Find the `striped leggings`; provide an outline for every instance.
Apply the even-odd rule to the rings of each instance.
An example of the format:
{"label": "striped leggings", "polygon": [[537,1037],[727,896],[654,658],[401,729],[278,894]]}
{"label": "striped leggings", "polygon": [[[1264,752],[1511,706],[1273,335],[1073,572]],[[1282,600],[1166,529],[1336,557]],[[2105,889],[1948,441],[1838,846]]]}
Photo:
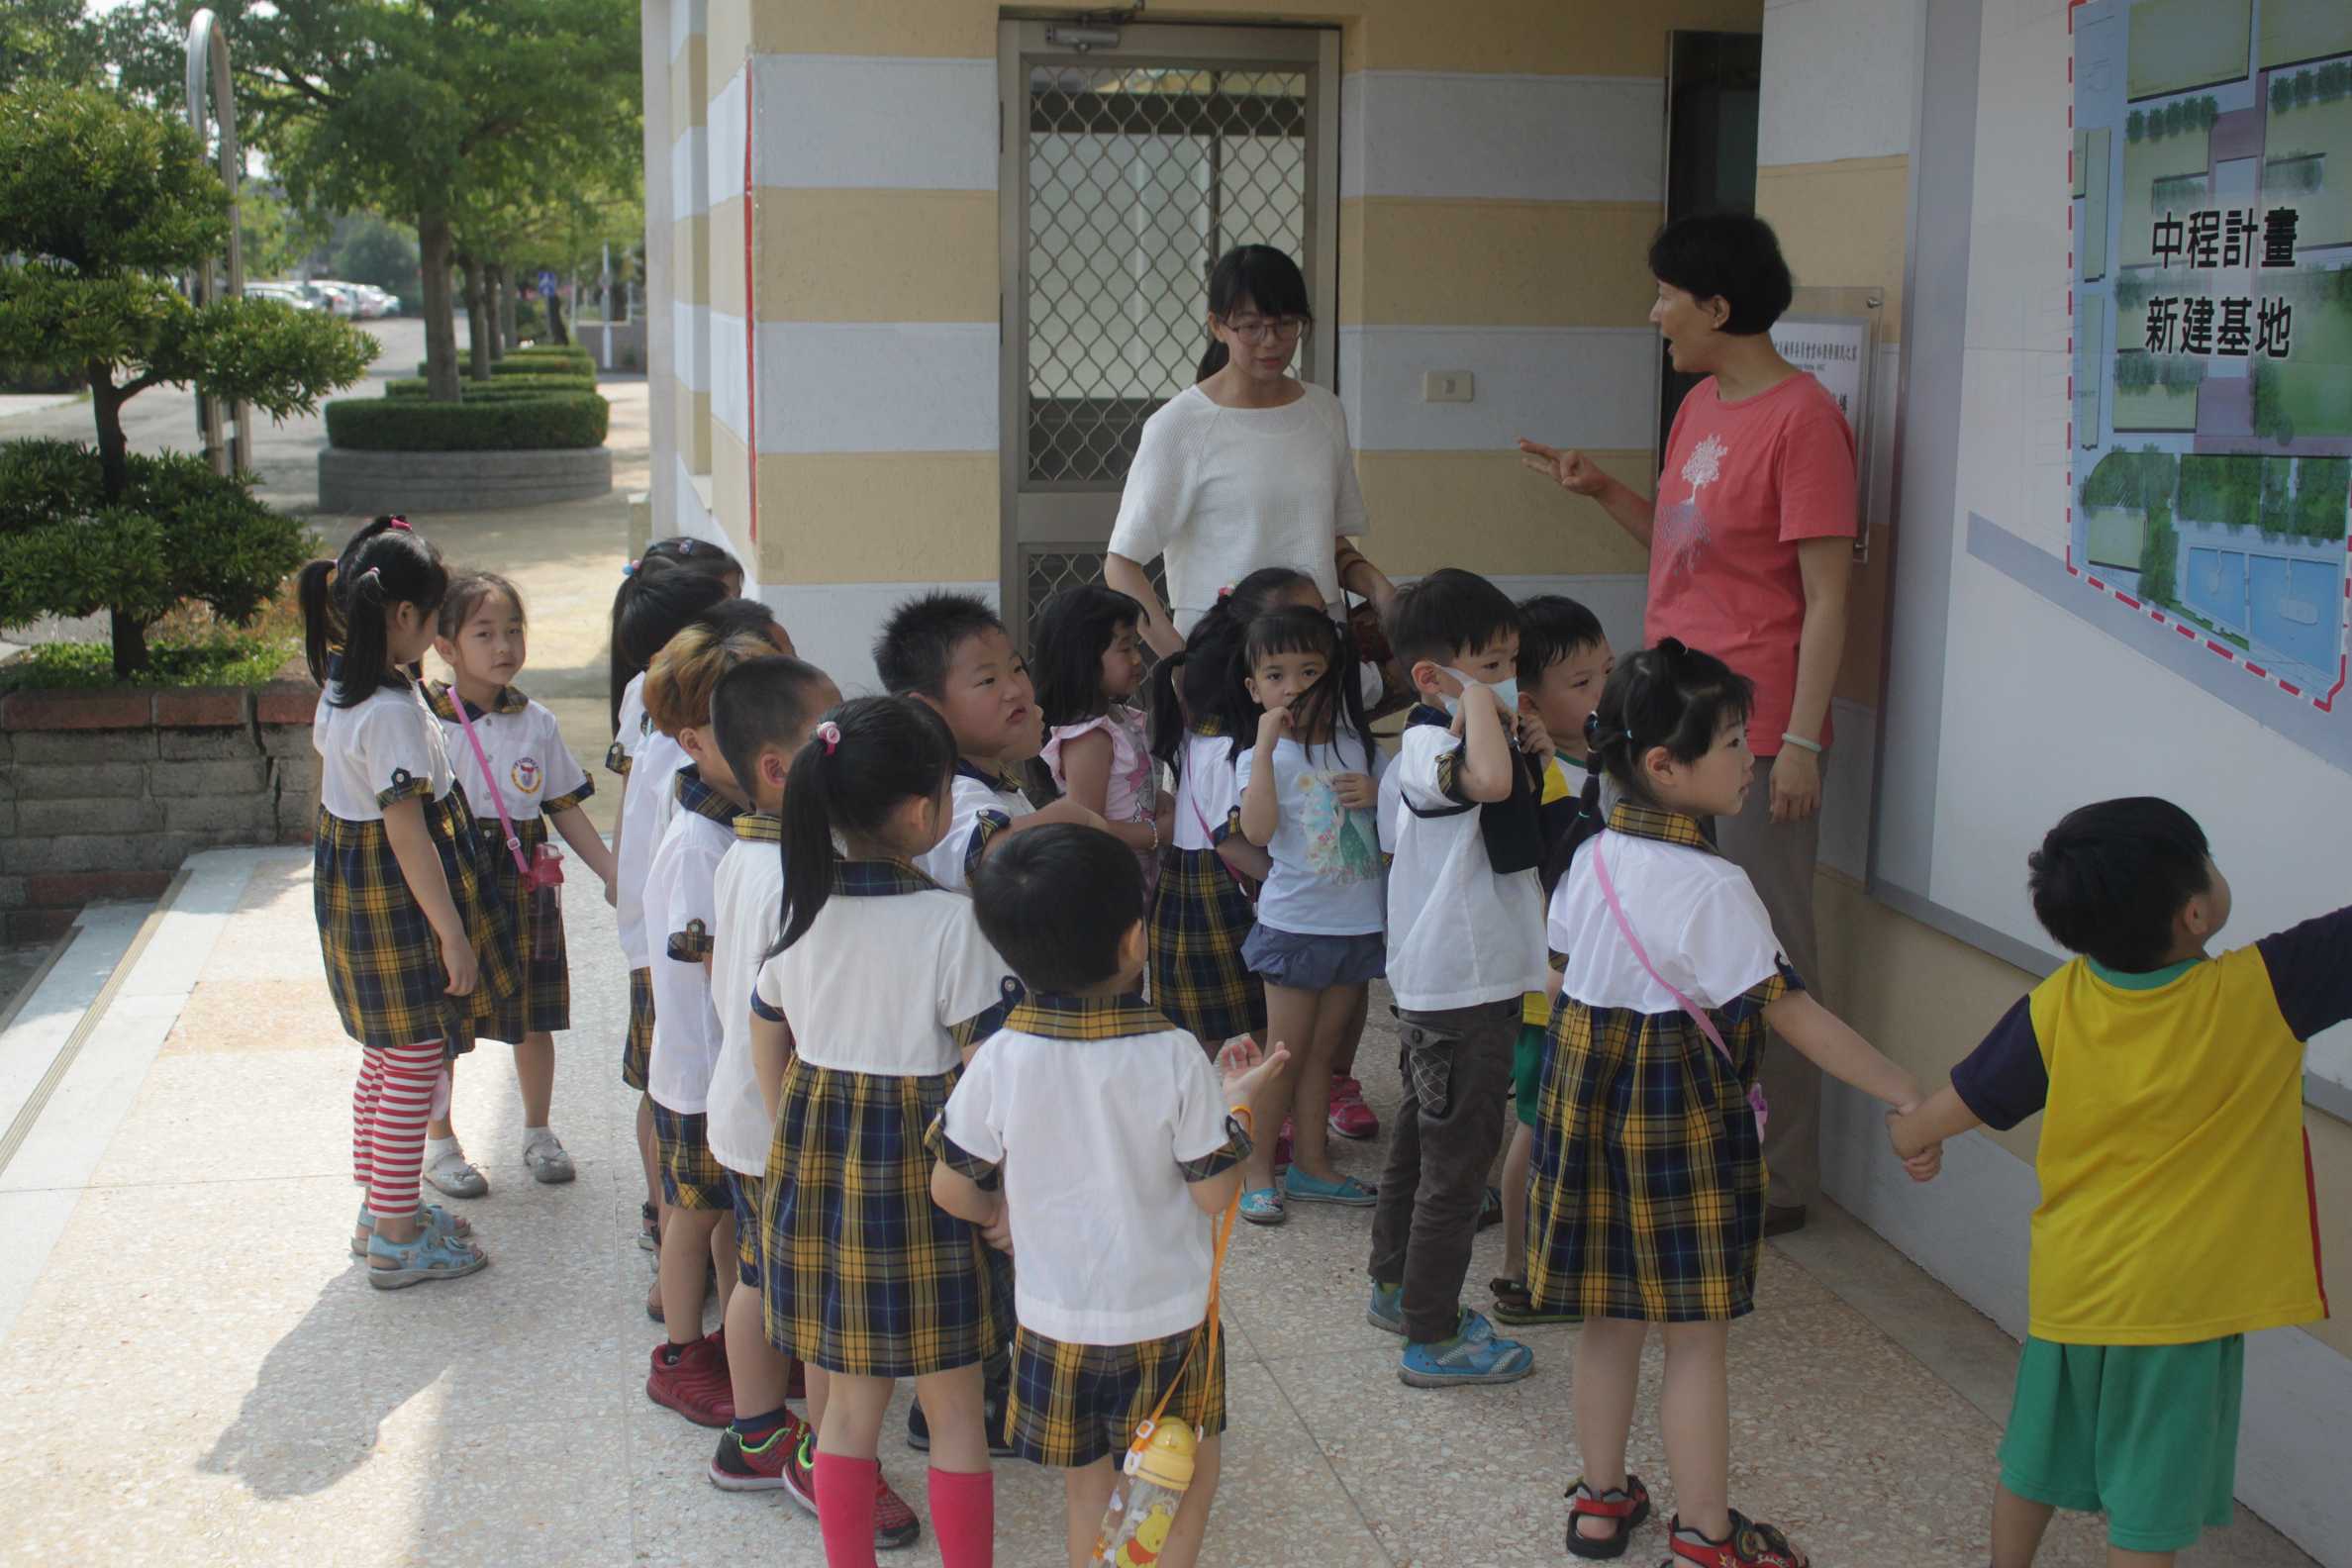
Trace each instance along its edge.
{"label": "striped leggings", "polygon": [[389,1048],[365,1047],[352,1100],[354,1180],[367,1191],[367,1204],[372,1215],[413,1215],[420,1205],[422,1164],[427,1126],[444,1071],[444,1048],[440,1040]]}

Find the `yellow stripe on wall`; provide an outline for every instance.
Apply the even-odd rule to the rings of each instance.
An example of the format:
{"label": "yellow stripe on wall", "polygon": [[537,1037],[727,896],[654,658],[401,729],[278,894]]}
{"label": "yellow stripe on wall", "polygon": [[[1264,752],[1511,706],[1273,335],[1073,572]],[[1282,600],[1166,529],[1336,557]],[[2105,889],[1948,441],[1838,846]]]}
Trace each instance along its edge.
{"label": "yellow stripe on wall", "polygon": [[813,322],[991,322],[998,316],[998,195],[993,192],[829,189],[762,189],[757,192],[755,256],[762,319]]}
{"label": "yellow stripe on wall", "polygon": [[759,457],[760,574],[762,582],[815,583],[988,580],[1000,573],[999,463],[995,452],[767,453]]}
{"label": "yellow stripe on wall", "polygon": [[[1621,0],[1481,0],[1467,18],[1463,7],[1440,0],[1298,0],[1272,15],[1262,0],[1194,0],[1184,7],[1184,21],[1342,26],[1342,68],[1663,76],[1668,36],[1673,29],[1755,32],[1762,26],[1763,0],[1676,0],[1672,5],[1628,4]],[[1000,8],[990,0],[754,0],[747,48],[765,52],[884,56],[994,58]],[[737,59],[722,43],[724,3],[711,8],[712,60]]]}
{"label": "yellow stripe on wall", "polygon": [[[730,549],[740,559],[751,559],[749,487],[751,471],[747,448],[723,422],[713,421],[711,425],[711,463],[713,511],[726,533]],[[769,526],[769,514],[762,489],[761,527],[764,533]]]}
{"label": "yellow stripe on wall", "polygon": [[1909,185],[1909,157],[1893,155],[1822,163],[1761,166],[1757,178],[1756,209],[1777,231],[1784,253],[1800,286],[1875,286],[1885,290],[1885,304],[1881,313],[1881,343],[1900,342]]}
{"label": "yellow stripe on wall", "polygon": [[[699,306],[709,303],[709,261],[712,239],[708,214],[673,221],[672,227],[672,264],[670,274],[673,298],[680,303]],[[738,288],[737,314],[740,309]]]}
{"label": "yellow stripe on wall", "polygon": [[720,428],[711,416],[711,399],[708,392],[695,392],[682,381],[673,381],[678,437],[678,453],[691,473],[707,473],[711,471],[713,431]]}
{"label": "yellow stripe on wall", "polygon": [[1656,292],[1644,258],[1662,210],[1648,202],[1566,202],[1370,197],[1341,203],[1340,320],[1347,325],[1519,326],[1532,327],[1638,326],[1644,323]]}
{"label": "yellow stripe on wall", "polygon": [[[1500,575],[1576,575],[1647,571],[1647,554],[1592,502],[1567,495],[1549,480],[1522,467],[1517,452],[1362,451],[1357,456],[1359,482],[1373,527],[1364,548],[1389,573],[1417,575],[1445,565]],[[1655,488],[1652,454],[1643,450],[1590,452],[1602,468],[1648,494]]]}
{"label": "yellow stripe on wall", "polygon": [[714,204],[710,213],[706,254],[710,278],[709,303],[716,309],[740,321],[746,315],[744,249],[745,201],[739,194]]}

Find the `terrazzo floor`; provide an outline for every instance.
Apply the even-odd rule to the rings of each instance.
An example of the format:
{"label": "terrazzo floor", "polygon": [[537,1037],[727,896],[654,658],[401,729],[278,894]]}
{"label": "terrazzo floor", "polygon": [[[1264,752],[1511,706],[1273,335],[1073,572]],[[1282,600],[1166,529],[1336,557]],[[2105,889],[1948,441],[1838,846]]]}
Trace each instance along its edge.
{"label": "terrazzo floor", "polygon": [[[703,1479],[715,1438],[645,1399],[647,1257],[632,1241],[640,1178],[631,1138],[633,1101],[614,1071],[626,1001],[607,909],[584,878],[566,885],[576,1029],[562,1040],[555,1124],[581,1168],[576,1184],[542,1189],[524,1175],[510,1059],[491,1044],[459,1067],[457,1124],[496,1190],[467,1208],[496,1262],[472,1280],[397,1293],[368,1291],[349,1256],[348,1098],[353,1065],[320,979],[305,853],[265,852],[0,1349],[0,1468],[8,1494],[0,1563],[435,1564],[821,1564],[815,1523],[779,1495],[727,1496]],[[1396,1342],[1363,1323],[1365,1213],[1304,1208],[1284,1229],[1240,1234],[1226,1276],[1231,1427],[1207,1561],[1269,1568],[1485,1568],[1562,1562],[1563,1488],[1577,1468],[1568,1421],[1572,1327],[1527,1329],[1539,1374],[1509,1388],[1425,1393],[1397,1382]],[[1834,1210],[1764,1259],[1757,1312],[1732,1331],[1733,1500],[1749,1513],[1782,1522],[1822,1567],[1980,1568],[2012,1342]],[[1059,1568],[1061,1489],[1056,1476],[1008,1462],[998,1468],[999,1564]],[[2309,1560],[2244,1512],[2183,1562],[2259,1568]],[[2061,1518],[2041,1560],[2057,1568],[2105,1562],[2098,1521]],[[1360,1073],[1384,1117],[1397,1101],[1392,1036],[1379,1006]],[[1654,1410],[1654,1346],[1632,1462],[1671,1508]],[[886,1443],[885,1471],[921,1509],[922,1457]],[[0,1181],[0,1206],[41,1201],[41,1170],[13,1166]],[[1500,1232],[1478,1240],[1469,1300],[1499,1267]],[[1376,1176],[1378,1144],[1341,1147],[1342,1167]],[[1653,1522],[1625,1560],[1656,1564],[1667,1550]],[[894,1563],[936,1563],[929,1538]]]}

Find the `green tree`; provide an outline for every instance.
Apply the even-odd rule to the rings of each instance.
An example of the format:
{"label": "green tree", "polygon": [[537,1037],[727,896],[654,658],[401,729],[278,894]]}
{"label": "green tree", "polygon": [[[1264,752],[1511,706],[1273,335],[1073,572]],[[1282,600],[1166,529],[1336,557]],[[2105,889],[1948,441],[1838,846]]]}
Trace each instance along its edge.
{"label": "green tree", "polygon": [[[641,155],[638,10],[632,0],[312,0],[297,6],[258,0],[213,0],[229,37],[250,143],[264,150],[297,202],[334,211],[371,210],[412,219],[420,246],[429,384],[436,399],[459,396],[450,278],[460,221],[536,193],[557,193],[637,166]],[[123,26],[124,78],[166,100],[176,92],[179,37],[198,0],[146,0]]]}
{"label": "green tree", "polygon": [[[344,323],[259,299],[223,300],[196,309],[170,281],[226,248],[230,199],[188,127],[93,90],[32,86],[0,99],[0,361],[79,367],[89,378],[96,434],[96,519],[103,537],[130,542],[142,532],[130,520],[143,519],[148,532],[216,528],[230,511],[187,503],[167,514],[141,504],[120,414],[129,399],[157,384],[191,384],[205,394],[250,405],[277,419],[313,410],[322,394],[357,379],[376,352],[373,341]],[[164,611],[149,598],[111,604],[115,669],[127,678],[146,665],[146,628]],[[56,496],[60,522],[79,522],[72,493]],[[205,548],[235,555],[242,547],[234,537],[205,540]],[[287,560],[267,577],[266,593],[294,562]]]}
{"label": "green tree", "polygon": [[2178,537],[2169,506],[2159,503],[2148,510],[2145,520],[2140,571],[2141,597],[2162,607],[2177,608]]}
{"label": "green tree", "polygon": [[376,286],[400,297],[404,313],[418,309],[420,280],[419,249],[412,230],[372,214],[359,214],[343,224],[332,248],[331,271],[336,278]]}
{"label": "green tree", "polygon": [[238,203],[243,264],[245,277],[252,280],[280,278],[298,271],[318,248],[327,227],[312,215],[297,211],[266,185],[248,181],[242,186]]}
{"label": "green tree", "polygon": [[0,93],[39,81],[64,86],[103,86],[105,49],[101,29],[85,15],[85,0],[10,0],[0,11]]}

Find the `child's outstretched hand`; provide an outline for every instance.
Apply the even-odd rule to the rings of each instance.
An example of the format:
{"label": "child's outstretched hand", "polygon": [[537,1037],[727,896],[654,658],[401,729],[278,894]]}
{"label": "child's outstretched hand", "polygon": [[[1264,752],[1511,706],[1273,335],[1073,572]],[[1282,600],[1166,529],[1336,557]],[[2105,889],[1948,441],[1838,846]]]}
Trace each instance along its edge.
{"label": "child's outstretched hand", "polygon": [[1377,784],[1370,775],[1354,772],[1332,774],[1330,782],[1335,798],[1342,807],[1353,810],[1370,810],[1377,803]]}
{"label": "child's outstretched hand", "polygon": [[1287,1064],[1289,1053],[1285,1044],[1277,1041],[1270,1050],[1263,1049],[1253,1037],[1244,1035],[1228,1041],[1221,1051],[1218,1060],[1228,1104],[1247,1104],[1263,1084]]}
{"label": "child's outstretched hand", "polygon": [[441,942],[441,957],[448,976],[446,994],[454,996],[469,996],[478,985],[478,960],[469,940],[463,939],[452,940],[444,937]]}

